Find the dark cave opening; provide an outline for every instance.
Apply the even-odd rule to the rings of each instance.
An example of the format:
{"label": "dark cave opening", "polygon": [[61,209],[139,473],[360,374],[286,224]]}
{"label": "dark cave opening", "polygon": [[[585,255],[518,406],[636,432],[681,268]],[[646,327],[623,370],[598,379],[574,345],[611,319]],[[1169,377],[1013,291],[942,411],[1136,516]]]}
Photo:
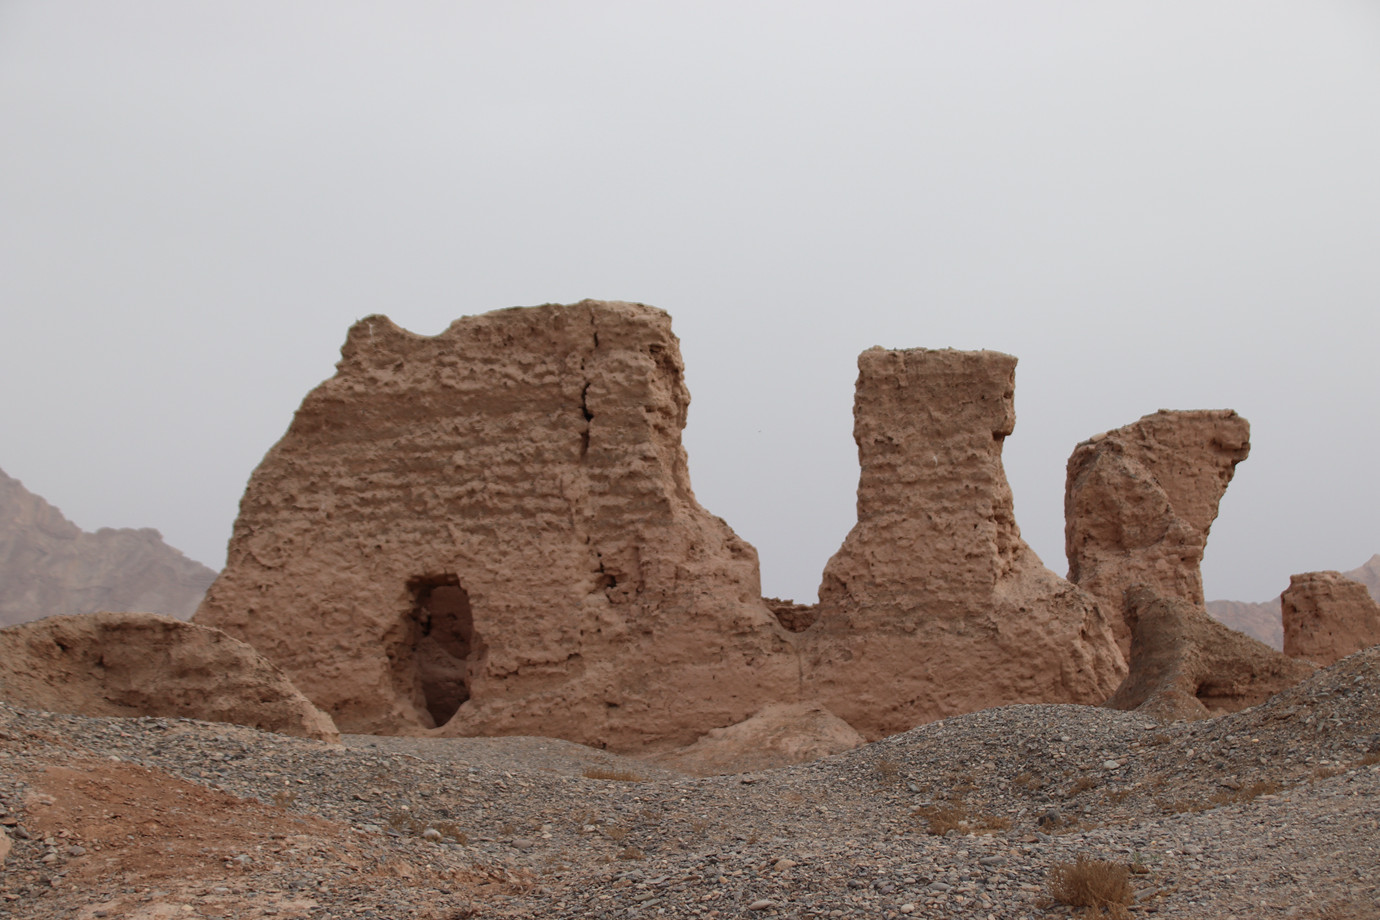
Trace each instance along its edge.
{"label": "dark cave opening", "polygon": [[413,600],[411,615],[413,623],[413,653],[418,683],[425,706],[436,726],[442,726],[450,720],[470,696],[469,668],[475,647],[473,618],[468,594],[455,574],[420,576],[409,580],[408,588]]}

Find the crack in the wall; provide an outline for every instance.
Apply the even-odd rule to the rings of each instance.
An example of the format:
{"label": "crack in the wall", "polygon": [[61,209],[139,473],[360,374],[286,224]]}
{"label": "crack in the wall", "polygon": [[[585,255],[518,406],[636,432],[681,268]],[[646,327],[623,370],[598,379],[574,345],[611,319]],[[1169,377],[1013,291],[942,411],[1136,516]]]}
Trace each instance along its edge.
{"label": "crack in the wall", "polygon": [[580,406],[584,421],[581,433],[581,443],[579,456],[582,461],[588,453],[590,441],[590,424],[594,418],[593,413],[589,410],[587,398],[591,383],[586,381],[581,391]]}

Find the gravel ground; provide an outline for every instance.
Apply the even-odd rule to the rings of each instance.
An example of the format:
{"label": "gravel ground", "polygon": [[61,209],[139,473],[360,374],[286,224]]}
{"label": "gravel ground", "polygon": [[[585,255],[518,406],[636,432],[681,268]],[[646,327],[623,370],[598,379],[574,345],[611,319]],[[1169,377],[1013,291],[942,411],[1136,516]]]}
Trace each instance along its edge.
{"label": "gravel ground", "polygon": [[412,918],[450,920],[466,917],[878,917],[1036,918],[1071,914],[1050,897],[1050,868],[1086,856],[1132,867],[1133,917],[1380,919],[1380,647],[1353,656],[1254,709],[1199,722],[1160,725],[1135,714],[1066,705],[1011,706],[934,723],[827,760],[756,774],[695,778],[561,741],[534,738],[432,739],[347,736],[343,745],[321,744],[228,725],[173,719],[96,719],[0,708],[0,821],[13,845],[0,873],[0,914],[20,918]]}

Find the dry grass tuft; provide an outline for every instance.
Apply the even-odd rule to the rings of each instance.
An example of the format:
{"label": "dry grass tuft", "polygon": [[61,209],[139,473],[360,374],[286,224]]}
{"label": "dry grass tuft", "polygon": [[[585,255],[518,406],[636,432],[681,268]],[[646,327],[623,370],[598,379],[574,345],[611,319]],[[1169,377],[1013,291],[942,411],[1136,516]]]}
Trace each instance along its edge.
{"label": "dry grass tuft", "polygon": [[897,783],[900,779],[900,766],[896,761],[888,759],[877,760],[874,766],[880,781],[887,784]]}
{"label": "dry grass tuft", "polygon": [[1216,805],[1234,804],[1248,802],[1261,795],[1276,793],[1283,788],[1279,783],[1269,780],[1263,780],[1249,784],[1237,790],[1223,790],[1211,796],[1209,802]]}
{"label": "dry grass tuft", "polygon": [[956,802],[950,805],[923,806],[914,810],[911,815],[926,821],[930,835],[942,836],[953,830],[959,834],[993,832],[1009,829],[1011,821],[1004,817],[971,812],[963,802]]}
{"label": "dry grass tuft", "polygon": [[1365,903],[1349,899],[1332,902],[1317,908],[1313,908],[1300,916],[1305,920],[1380,920],[1380,906],[1373,902]]}
{"label": "dry grass tuft", "polygon": [[1098,779],[1089,776],[1082,776],[1074,782],[1066,796],[1071,798],[1085,791],[1096,788],[1100,784]]}
{"label": "dry grass tuft", "polygon": [[586,768],[582,775],[586,778],[592,779],[625,782],[643,782],[645,778],[628,770],[613,770],[601,768]]}
{"label": "dry grass tuft", "polygon": [[1108,917],[1112,920],[1129,920],[1130,915],[1127,909],[1134,899],[1134,894],[1130,881],[1130,870],[1124,865],[1080,856],[1075,863],[1060,863],[1052,867],[1048,884],[1050,896],[1055,900],[1071,907],[1082,909],[1082,916],[1089,918]]}

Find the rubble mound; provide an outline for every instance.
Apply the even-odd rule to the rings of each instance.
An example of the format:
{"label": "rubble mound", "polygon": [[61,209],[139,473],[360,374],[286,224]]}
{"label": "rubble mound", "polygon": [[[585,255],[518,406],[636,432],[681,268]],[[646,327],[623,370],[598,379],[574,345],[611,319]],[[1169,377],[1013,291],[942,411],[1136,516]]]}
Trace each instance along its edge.
{"label": "rubble mound", "polygon": [[744,722],[724,728],[712,730],[688,747],[651,758],[653,762],[661,766],[701,776],[730,773],[752,772],[812,761],[859,747],[865,743],[865,739],[846,723],[817,703],[772,703]]}
{"label": "rubble mound", "polygon": [[105,610],[149,611],[189,619],[217,573],[165,544],[157,530],[103,528],[93,533],[83,531],[42,498],[27,491],[21,482],[0,471],[0,626],[11,625],[57,614],[82,614]]}
{"label": "rubble mound", "polygon": [[1281,599],[1285,654],[1291,657],[1305,659],[1319,666],[1326,666],[1357,651],[1380,643],[1380,604],[1372,598],[1366,586],[1334,570],[1293,575]]}
{"label": "rubble mound", "polygon": [[1126,426],[1096,436],[1078,445],[1068,460],[1065,497],[1065,541],[1070,580],[1099,598],[1110,615],[1123,652],[1130,648],[1131,635],[1123,607],[1125,590],[1134,583],[1154,586],[1163,597],[1177,597],[1199,607],[1204,604],[1200,566],[1209,531],[1235,468],[1249,453],[1249,423],[1232,410],[1160,411]]}
{"label": "rubble mound", "polygon": [[251,476],[231,538],[226,569],[207,594],[195,621],[224,629],[268,655],[347,732],[419,733],[439,726],[448,735],[544,735],[617,750],[681,747],[713,728],[742,722],[768,701],[795,701],[800,670],[787,633],[761,599],[757,552],[693,497],[681,436],[689,401],[679,349],[667,313],[641,304],[588,301],[508,310],[458,319],[436,337],[413,334],[377,315],[351,327],[335,375],[307,395],[286,433]]}
{"label": "rubble mound", "polygon": [[873,348],[860,355],[854,414],[860,465],[857,523],[826,567],[819,593],[818,622],[802,635],[807,647],[806,682],[811,695],[871,739],[939,718],[1006,703],[1033,702],[1102,703],[1126,673],[1110,627],[1095,598],[1049,571],[1021,538],[1001,460],[1003,439],[1014,430],[1014,357],[996,352]]}
{"label": "rubble mound", "polygon": [[1126,612],[1132,634],[1130,673],[1105,705],[1119,710],[1136,710],[1159,720],[1198,719],[1255,705],[1308,677],[1315,670],[1312,665],[1286,656],[1213,620],[1201,606],[1177,597],[1162,595],[1158,586],[1135,585],[1125,590]]}
{"label": "rubble mound", "polygon": [[164,716],[234,723],[272,732],[335,742],[340,737],[329,717],[311,704],[278,669],[248,646],[218,630],[155,614],[120,612],[102,612],[78,616],[57,616],[0,629],[0,697],[19,707],[98,717]]}

